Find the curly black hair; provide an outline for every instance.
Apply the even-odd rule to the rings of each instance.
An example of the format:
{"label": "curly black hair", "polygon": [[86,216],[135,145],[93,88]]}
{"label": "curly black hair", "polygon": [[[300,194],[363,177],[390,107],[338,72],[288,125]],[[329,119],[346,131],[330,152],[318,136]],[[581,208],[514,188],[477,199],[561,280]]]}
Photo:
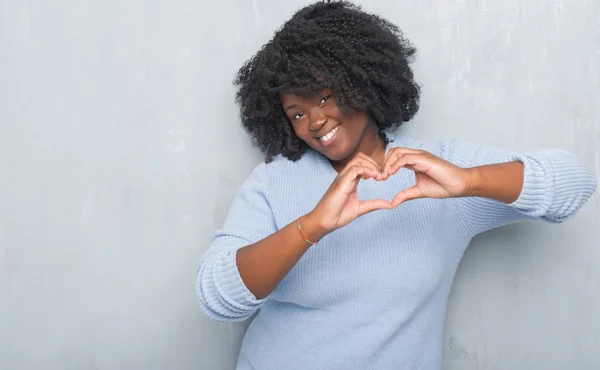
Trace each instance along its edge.
{"label": "curly black hair", "polygon": [[342,111],[352,108],[369,114],[377,124],[381,137],[387,142],[384,130],[396,128],[413,117],[418,112],[420,89],[409,66],[416,51],[397,26],[379,16],[366,13],[358,6],[345,1],[325,1],[310,5],[297,11],[253,57],[249,59],[237,73],[234,83],[239,89],[236,95],[236,101],[240,106],[242,125],[251,136],[254,144],[263,152],[267,163],[280,154],[293,161],[298,160],[309,146],[297,137],[280,103],[280,93],[289,93],[301,96],[312,96],[326,88],[332,89],[335,93],[337,103]]}

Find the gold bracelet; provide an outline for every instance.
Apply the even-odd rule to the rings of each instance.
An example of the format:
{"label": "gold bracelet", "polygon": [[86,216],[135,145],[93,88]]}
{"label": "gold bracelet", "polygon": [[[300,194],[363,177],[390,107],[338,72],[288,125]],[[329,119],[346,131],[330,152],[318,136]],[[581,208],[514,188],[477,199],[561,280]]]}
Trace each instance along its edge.
{"label": "gold bracelet", "polygon": [[312,245],[318,244],[316,243],[318,242],[314,242],[307,239],[304,235],[302,231],[301,224],[300,226],[299,217],[296,221],[297,225],[297,227],[302,238],[303,239],[308,243]]}

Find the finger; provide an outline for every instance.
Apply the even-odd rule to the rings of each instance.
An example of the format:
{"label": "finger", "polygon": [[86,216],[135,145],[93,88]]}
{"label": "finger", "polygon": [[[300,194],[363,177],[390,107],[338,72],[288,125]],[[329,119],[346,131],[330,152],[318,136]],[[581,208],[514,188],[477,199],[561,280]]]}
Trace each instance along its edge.
{"label": "finger", "polygon": [[[402,157],[402,155],[396,155],[393,159],[386,163],[386,164],[383,169],[383,175],[384,179],[388,179],[391,176],[397,173],[399,167],[397,167],[398,162],[399,162]],[[394,170],[392,169],[397,168]]]}
{"label": "finger", "polygon": [[393,198],[391,203],[392,207],[396,207],[401,204],[409,200],[419,199],[424,197],[424,195],[420,189],[416,186],[411,187],[400,192]]}
{"label": "finger", "polygon": [[409,153],[403,155],[394,162],[390,166],[387,170],[386,175],[389,176],[396,174],[402,167],[408,168],[416,172],[425,172],[429,169],[431,165],[428,157],[420,153],[418,154],[413,154]]}
{"label": "finger", "polygon": [[394,148],[387,154],[382,167],[382,172],[386,180],[390,176],[389,169],[400,157],[406,154],[417,154],[422,152],[417,150],[408,148]]}
{"label": "finger", "polygon": [[386,200],[380,199],[371,199],[373,200],[361,201],[359,208],[359,216],[372,212],[376,210],[387,209],[392,209],[392,203]]}
{"label": "finger", "polygon": [[[368,167],[372,167],[377,170],[380,170],[380,168],[374,160],[368,156],[363,153],[358,153],[346,166],[346,170],[354,165],[362,165]],[[342,172],[346,172],[343,169]]]}
{"label": "finger", "polygon": [[360,164],[361,165],[356,165],[352,166],[348,172],[343,176],[352,179],[362,178],[364,179],[373,178],[381,175],[378,169],[372,166]]}
{"label": "finger", "polygon": [[340,173],[339,175],[342,176],[346,174],[353,166],[360,166],[368,168],[372,168],[376,172],[376,176],[371,176],[379,181],[381,178],[381,172],[379,166],[377,166],[375,161],[365,156],[357,156],[352,159]]}
{"label": "finger", "polygon": [[362,179],[375,178],[381,174],[371,166],[355,165],[349,168],[346,173],[340,176],[339,182],[340,190],[346,193],[349,193],[355,190],[358,183],[357,179],[364,178]]}
{"label": "finger", "polygon": [[359,152],[356,156],[355,158],[359,158],[361,159],[369,162],[378,169],[380,169],[380,167],[374,159],[367,155],[361,152]]}
{"label": "finger", "polygon": [[401,155],[400,148],[392,148],[385,156],[384,160],[382,164],[382,172],[386,173],[385,172],[386,167],[391,163],[392,163],[397,160],[397,158]]}

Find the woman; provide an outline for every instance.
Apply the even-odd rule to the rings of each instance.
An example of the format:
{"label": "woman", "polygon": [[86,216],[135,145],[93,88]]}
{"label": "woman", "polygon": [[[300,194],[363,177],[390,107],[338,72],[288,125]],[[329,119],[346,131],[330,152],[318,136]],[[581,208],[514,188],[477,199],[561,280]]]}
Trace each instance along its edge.
{"label": "woman", "polygon": [[298,11],[251,60],[241,68],[236,80],[243,125],[266,156],[237,193],[224,226],[217,232],[198,269],[197,288],[200,304],[207,316],[220,321],[242,321],[258,313],[247,331],[238,360],[238,369],[440,369],[445,311],[452,280],[464,250],[475,235],[489,229],[528,219],[559,223],[573,216],[596,189],[595,179],[573,154],[559,150],[544,150],[526,155],[458,141],[423,142],[384,133],[411,119],[418,110],[419,89],[409,65],[415,51],[394,25],[345,2],[317,3]]}

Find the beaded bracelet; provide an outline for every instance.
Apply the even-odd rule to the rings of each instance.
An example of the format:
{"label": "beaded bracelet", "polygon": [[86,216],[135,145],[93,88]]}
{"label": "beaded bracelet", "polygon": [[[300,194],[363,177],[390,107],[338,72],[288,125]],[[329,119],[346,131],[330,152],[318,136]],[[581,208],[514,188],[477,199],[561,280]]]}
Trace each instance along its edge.
{"label": "beaded bracelet", "polygon": [[307,239],[304,235],[302,231],[302,229],[300,225],[299,218],[297,220],[297,227],[302,238],[303,239],[308,243],[312,245],[318,244],[316,243],[318,242],[314,242]]}

